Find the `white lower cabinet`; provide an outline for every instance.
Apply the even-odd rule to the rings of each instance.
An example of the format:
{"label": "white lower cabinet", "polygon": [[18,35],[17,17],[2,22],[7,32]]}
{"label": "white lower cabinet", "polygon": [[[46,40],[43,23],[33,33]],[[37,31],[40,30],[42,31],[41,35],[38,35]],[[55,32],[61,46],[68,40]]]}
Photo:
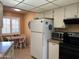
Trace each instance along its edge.
{"label": "white lower cabinet", "polygon": [[49,52],[48,56],[49,54],[48,58],[51,59],[59,59],[59,44],[55,43],[49,42]]}

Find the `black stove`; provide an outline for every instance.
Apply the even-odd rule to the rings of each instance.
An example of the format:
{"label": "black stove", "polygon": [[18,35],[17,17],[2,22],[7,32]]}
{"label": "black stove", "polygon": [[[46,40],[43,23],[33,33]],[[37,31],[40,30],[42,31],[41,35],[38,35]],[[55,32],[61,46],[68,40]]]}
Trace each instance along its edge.
{"label": "black stove", "polygon": [[[64,33],[63,36],[63,41],[64,42],[60,43],[59,47],[60,45],[59,50],[59,59],[79,59],[79,37],[74,36],[76,35],[72,36],[71,34],[69,35],[68,33]],[[73,32],[73,34],[74,34],[74,33]],[[77,34],[77,36],[78,36],[78,35]]]}

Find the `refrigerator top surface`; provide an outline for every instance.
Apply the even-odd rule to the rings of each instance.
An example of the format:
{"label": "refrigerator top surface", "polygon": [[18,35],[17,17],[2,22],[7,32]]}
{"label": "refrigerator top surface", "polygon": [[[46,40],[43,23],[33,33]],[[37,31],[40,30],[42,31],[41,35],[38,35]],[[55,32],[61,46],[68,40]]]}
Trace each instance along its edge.
{"label": "refrigerator top surface", "polygon": [[43,20],[41,19],[46,20],[55,20],[52,18],[35,18],[35,20]]}

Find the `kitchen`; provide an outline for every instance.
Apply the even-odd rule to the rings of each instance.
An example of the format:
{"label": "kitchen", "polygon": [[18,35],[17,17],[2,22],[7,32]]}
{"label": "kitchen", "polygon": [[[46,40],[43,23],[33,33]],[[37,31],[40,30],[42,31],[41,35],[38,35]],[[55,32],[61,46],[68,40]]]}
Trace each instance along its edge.
{"label": "kitchen", "polygon": [[[20,17],[21,17],[20,24],[20,33],[13,33],[9,34],[7,33],[8,36],[14,36],[14,35],[16,36],[20,34],[24,34],[23,36],[27,37],[26,38],[26,43],[22,45],[24,45],[25,47],[25,44],[27,48],[26,49],[30,50],[31,45],[29,44],[33,43],[31,41],[31,32],[32,34],[30,26],[27,25],[31,23],[28,23],[32,21],[35,19],[50,19],[48,18],[52,19],[52,25],[53,31],[52,29],[51,34],[52,32],[60,34],[60,33],[63,34],[64,32],[68,32],[68,35],[72,34],[70,35],[73,36],[71,35],[76,36],[78,36],[79,28],[78,20],[76,24],[75,22],[77,18],[79,18],[79,1],[77,0],[43,0],[39,1],[35,0],[34,1],[30,0],[31,1],[21,0],[6,0],[8,1],[4,0],[0,0],[2,5],[4,6],[1,6],[0,4],[0,15],[4,15],[1,17],[0,18],[4,17],[3,18],[5,17],[3,16],[7,16],[9,17],[12,19],[11,17],[15,16]],[[58,39],[56,35],[56,40],[50,40],[49,38],[48,42],[49,40],[49,50],[48,48],[49,52],[49,54],[48,52],[47,55],[48,57],[46,58],[51,59],[63,59],[61,58],[60,57],[61,53],[59,56],[60,51],[59,53],[59,48],[61,51],[60,47],[61,43],[59,46],[60,40],[59,42],[60,38],[60,36]],[[74,19],[75,19],[75,21],[73,20],[73,23],[70,22],[70,24],[64,22],[65,18],[67,20],[71,19],[71,20]],[[0,28],[2,28],[4,26],[3,19],[1,19],[0,22]],[[20,11],[16,12],[15,10],[14,12],[14,8],[17,8],[23,10],[22,12]],[[1,35],[1,39],[3,36],[6,36],[2,34],[2,31],[4,30],[0,29]],[[25,58],[21,58],[21,59],[29,59],[29,57],[27,58],[27,56]],[[31,56],[32,56],[31,53],[29,53],[31,54],[27,53],[28,54]],[[49,26],[49,30],[51,27],[52,26]],[[17,54],[17,58],[15,59],[18,59],[18,55]],[[11,39],[13,38],[14,40],[14,37],[11,37]],[[77,38],[76,38],[74,39],[79,39]],[[53,43],[53,44],[51,43],[52,41]],[[17,45],[17,44],[18,43],[14,44]],[[19,49],[16,50],[19,51]],[[56,52],[54,51],[55,49],[56,51]],[[36,59],[41,59],[39,58],[38,58]],[[20,52],[22,53],[21,50]],[[50,53],[51,52],[52,50],[52,53]],[[35,53],[37,54],[36,51]],[[21,55],[24,57],[22,54]],[[30,48],[30,49],[27,49],[29,48]],[[46,56],[45,54],[44,56]],[[20,59],[20,55],[19,57]],[[34,55],[33,57],[35,57]],[[44,57],[43,59],[45,59]],[[66,59],[68,59],[67,57]],[[72,59],[71,57],[70,59]],[[47,22],[46,23],[47,25]],[[76,35],[73,35],[74,34]],[[62,37],[61,38],[62,40]]]}

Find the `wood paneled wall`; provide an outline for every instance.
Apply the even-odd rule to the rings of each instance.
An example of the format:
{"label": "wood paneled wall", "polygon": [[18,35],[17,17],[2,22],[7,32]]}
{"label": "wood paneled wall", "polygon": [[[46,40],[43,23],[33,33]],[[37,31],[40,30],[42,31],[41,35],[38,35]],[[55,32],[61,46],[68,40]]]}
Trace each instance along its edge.
{"label": "wood paneled wall", "polygon": [[24,33],[24,14],[19,13],[15,12],[8,11],[4,11],[3,15],[5,16],[14,17],[20,17],[20,33]]}
{"label": "wood paneled wall", "polygon": [[24,17],[25,21],[23,22],[25,22],[24,25],[25,23],[24,30],[25,34],[26,34],[28,39],[30,39],[31,30],[30,29],[28,25],[31,20],[34,20],[34,18],[36,15],[36,13],[32,12],[28,12]]}
{"label": "wood paneled wall", "polygon": [[28,47],[30,45],[30,41],[31,31],[29,28],[28,24],[32,19],[33,21],[33,19],[36,15],[37,13],[32,12],[28,12],[23,14],[14,12],[8,11],[4,11],[4,16],[10,16],[11,17],[16,16],[20,17],[20,29],[22,34],[25,34],[27,41]]}

